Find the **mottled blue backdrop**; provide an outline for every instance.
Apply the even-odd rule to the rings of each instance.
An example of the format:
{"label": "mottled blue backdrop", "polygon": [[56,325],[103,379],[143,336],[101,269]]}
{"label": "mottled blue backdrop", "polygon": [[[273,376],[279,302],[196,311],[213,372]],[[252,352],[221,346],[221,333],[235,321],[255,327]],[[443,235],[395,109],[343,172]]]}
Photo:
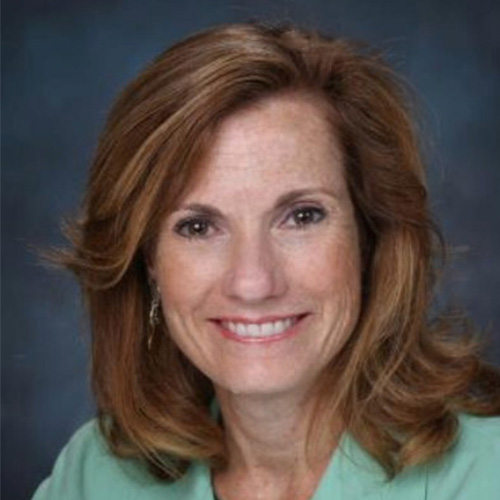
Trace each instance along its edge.
{"label": "mottled blue backdrop", "polygon": [[427,144],[432,205],[455,252],[452,277],[447,278],[444,296],[454,296],[469,310],[473,319],[493,337],[487,355],[500,365],[500,313],[498,309],[500,286],[500,116],[500,2],[493,0],[301,0],[231,0],[127,0],[4,0],[2,22],[3,128],[2,227],[2,492],[7,500],[25,500],[48,473],[59,449],[79,425],[92,416],[93,408],[88,387],[86,318],[79,302],[78,289],[68,275],[43,268],[37,261],[36,248],[62,244],[59,227],[62,217],[74,214],[80,201],[87,169],[104,117],[116,92],[162,49],[191,32],[222,23],[254,19],[290,21],[375,43],[418,90],[427,125],[423,129]]}

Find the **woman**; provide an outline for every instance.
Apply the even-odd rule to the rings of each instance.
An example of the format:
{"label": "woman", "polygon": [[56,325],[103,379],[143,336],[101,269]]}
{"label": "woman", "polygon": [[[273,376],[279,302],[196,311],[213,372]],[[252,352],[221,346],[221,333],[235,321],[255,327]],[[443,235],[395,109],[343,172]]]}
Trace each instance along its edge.
{"label": "woman", "polygon": [[93,336],[93,385],[99,410],[98,424],[90,423],[77,433],[60,456],[51,477],[38,489],[35,500],[52,499],[315,499],[493,499],[500,490],[498,475],[493,473],[500,460],[500,418],[500,375],[479,361],[474,343],[457,335],[450,321],[429,321],[428,312],[440,240],[429,213],[423,169],[403,86],[378,56],[354,44],[295,29],[281,29],[255,25],[235,25],[214,29],[191,37],[165,52],[124,91],[112,110],[93,165],[82,216],[69,232],[74,247],[60,258],[79,278],[89,307]]}

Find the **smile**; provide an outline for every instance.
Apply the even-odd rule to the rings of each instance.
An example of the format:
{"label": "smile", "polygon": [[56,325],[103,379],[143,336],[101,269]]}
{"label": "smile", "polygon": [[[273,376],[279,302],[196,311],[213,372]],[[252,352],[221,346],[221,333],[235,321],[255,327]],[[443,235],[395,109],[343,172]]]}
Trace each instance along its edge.
{"label": "smile", "polygon": [[290,316],[277,319],[268,319],[255,322],[244,320],[225,320],[220,320],[219,323],[223,331],[227,336],[243,340],[272,340],[282,338],[296,329],[292,328],[306,315],[300,315]]}

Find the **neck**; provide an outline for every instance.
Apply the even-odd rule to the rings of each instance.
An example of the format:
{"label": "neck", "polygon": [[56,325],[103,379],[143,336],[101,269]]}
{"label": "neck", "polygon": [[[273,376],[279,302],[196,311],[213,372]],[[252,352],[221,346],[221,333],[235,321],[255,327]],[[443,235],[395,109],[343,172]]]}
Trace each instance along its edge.
{"label": "neck", "polygon": [[[216,390],[223,417],[229,457],[228,467],[215,475],[214,480],[216,488],[222,498],[229,500],[236,499],[259,498],[259,493],[265,498],[284,498],[291,499],[308,498],[313,492],[331,456],[341,431],[340,425],[336,426],[330,422],[320,427],[331,429],[326,439],[315,440],[315,446],[308,446],[308,438],[311,422],[315,408],[315,398],[307,392],[301,395],[289,394],[262,396],[235,395],[222,390]],[[243,493],[236,493],[236,489]]]}

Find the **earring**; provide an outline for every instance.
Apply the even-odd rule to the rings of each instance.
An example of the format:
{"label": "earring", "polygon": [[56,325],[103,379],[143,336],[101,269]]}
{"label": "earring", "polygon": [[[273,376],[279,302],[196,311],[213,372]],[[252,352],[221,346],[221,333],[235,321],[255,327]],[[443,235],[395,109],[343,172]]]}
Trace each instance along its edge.
{"label": "earring", "polygon": [[160,295],[158,287],[156,286],[152,293],[151,304],[149,314],[149,324],[147,340],[147,346],[149,352],[152,346],[155,332],[157,327],[160,322]]}

